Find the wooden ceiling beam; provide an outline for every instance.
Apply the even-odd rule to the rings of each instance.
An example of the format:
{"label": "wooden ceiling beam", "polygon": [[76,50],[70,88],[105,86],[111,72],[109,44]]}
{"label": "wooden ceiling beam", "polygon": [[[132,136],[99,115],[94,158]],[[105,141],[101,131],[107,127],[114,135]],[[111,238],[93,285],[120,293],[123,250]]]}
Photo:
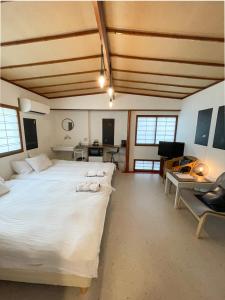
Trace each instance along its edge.
{"label": "wooden ceiling beam", "polygon": [[75,89],[61,90],[49,92],[45,92],[45,93],[43,92],[44,95],[55,93],[67,92],[74,91],[91,90],[89,89],[100,89],[100,87],[96,86],[94,86],[92,87],[83,88]]}
{"label": "wooden ceiling beam", "polygon": [[184,98],[177,97],[163,96],[151,94],[140,93],[136,93],[128,91],[127,92],[116,89],[115,92],[121,93],[124,94],[130,94],[135,95],[148,96],[155,97],[164,98],[173,99],[177,99],[181,100]]}
{"label": "wooden ceiling beam", "polygon": [[201,86],[184,85],[177,84],[165,83],[152,82],[146,81],[133,80],[121,79],[113,77],[113,80],[117,81],[128,82],[134,83],[149,84],[157,85],[168,86],[176,87],[187,88],[191,88],[200,89],[203,87]]}
{"label": "wooden ceiling beam", "polygon": [[107,27],[107,32],[111,33],[136,36],[152,37],[167,38],[172,39],[176,39],[189,40],[198,41],[215,42],[224,43],[224,38],[214,37],[205,36],[185,35],[180,34],[168,33],[155,32],[145,31],[130,29],[123,29],[119,28]]}
{"label": "wooden ceiling beam", "polygon": [[25,67],[29,67],[42,65],[53,64],[60,63],[64,63],[74,61],[84,60],[100,58],[101,56],[100,54],[96,54],[96,55],[85,56],[81,57],[77,57],[64,59],[54,60],[45,61],[30,63],[15,65],[10,65],[1,67],[0,69],[4,70],[5,69],[20,68]]}
{"label": "wooden ceiling beam", "polygon": [[106,28],[105,16],[103,4],[103,1],[93,1],[93,5],[96,19],[98,29],[100,37],[101,42],[103,47],[104,63],[105,63],[106,73],[109,80],[111,83],[112,78],[111,77],[111,67],[110,54],[108,38]]}
{"label": "wooden ceiling beam", "polygon": [[98,29],[91,29],[87,30],[67,33],[62,34],[46,36],[32,38],[19,40],[9,41],[3,42],[0,44],[2,48],[3,47],[10,46],[14,46],[18,45],[34,43],[41,42],[45,42],[55,40],[70,38],[88,35],[94,34],[98,33]]}
{"label": "wooden ceiling beam", "polygon": [[71,95],[67,96],[69,95],[54,97],[48,97],[48,99],[54,99],[65,98],[79,96],[85,96],[89,95],[102,94],[107,93],[104,91],[100,92],[91,93],[81,94],[77,94]]}
{"label": "wooden ceiling beam", "polygon": [[64,86],[65,84],[65,86],[75,84],[91,83],[96,82],[96,80],[89,80],[87,81],[71,82],[67,83],[55,84],[48,85],[36,86],[28,87],[31,89],[36,89],[50,87]]}
{"label": "wooden ceiling beam", "polygon": [[151,72],[135,71],[131,70],[117,69],[112,68],[112,71],[115,72],[121,72],[130,73],[146,75],[154,75],[161,76],[172,77],[185,78],[192,79],[209,80],[224,80],[224,78],[220,78],[204,76],[187,75],[183,74],[182,75],[178,74],[173,74],[161,73]]}
{"label": "wooden ceiling beam", "polygon": [[214,67],[224,67],[224,63],[207,62],[201,61],[182,60],[173,59],[165,58],[146,57],[136,56],[126,55],[122,55],[117,53],[113,53],[109,54],[113,57],[116,57],[126,59],[135,60],[154,61],[165,62],[174,63],[185,64],[198,65],[202,65]]}
{"label": "wooden ceiling beam", "polygon": [[127,86],[115,85],[115,88],[131,89],[134,90],[132,89],[138,90],[154,92],[163,92],[167,93],[178,94],[186,95],[189,93],[176,92],[164,90],[151,89],[141,88],[131,87]]}
{"label": "wooden ceiling beam", "polygon": [[60,77],[74,75],[79,75],[92,73],[96,73],[100,71],[101,70],[97,69],[95,70],[85,71],[79,72],[75,72],[59,74],[51,75],[40,76],[32,77],[18,78],[12,79],[10,80],[14,82],[30,80],[42,79],[49,78]]}

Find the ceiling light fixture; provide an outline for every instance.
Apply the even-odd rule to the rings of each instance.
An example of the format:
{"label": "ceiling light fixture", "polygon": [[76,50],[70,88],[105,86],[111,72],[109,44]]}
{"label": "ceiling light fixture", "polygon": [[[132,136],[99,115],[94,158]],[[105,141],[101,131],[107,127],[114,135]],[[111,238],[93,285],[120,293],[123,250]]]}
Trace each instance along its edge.
{"label": "ceiling light fixture", "polygon": [[100,75],[98,79],[99,84],[100,88],[103,88],[105,84],[105,80],[104,67],[104,62],[103,51],[103,47],[101,44],[101,64]]}
{"label": "ceiling light fixture", "polygon": [[114,98],[114,91],[112,83],[112,78],[111,65],[110,67],[110,84],[108,89],[107,92],[110,98]]}
{"label": "ceiling light fixture", "polygon": [[113,104],[113,100],[114,99],[110,98],[109,105],[110,108],[112,108]]}

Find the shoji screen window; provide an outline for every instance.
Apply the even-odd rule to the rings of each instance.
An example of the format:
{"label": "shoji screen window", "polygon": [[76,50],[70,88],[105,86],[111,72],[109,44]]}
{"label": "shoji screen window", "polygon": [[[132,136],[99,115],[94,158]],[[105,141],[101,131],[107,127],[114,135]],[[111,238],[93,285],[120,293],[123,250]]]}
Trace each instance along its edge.
{"label": "shoji screen window", "polygon": [[175,141],[177,122],[177,116],[137,116],[136,125],[136,145],[158,145],[160,140],[161,141]]}
{"label": "shoji screen window", "polygon": [[21,137],[21,133],[19,115],[18,109],[16,107],[8,106],[1,104],[0,105],[0,157],[7,156],[13,154],[18,153],[23,151],[22,146]]}

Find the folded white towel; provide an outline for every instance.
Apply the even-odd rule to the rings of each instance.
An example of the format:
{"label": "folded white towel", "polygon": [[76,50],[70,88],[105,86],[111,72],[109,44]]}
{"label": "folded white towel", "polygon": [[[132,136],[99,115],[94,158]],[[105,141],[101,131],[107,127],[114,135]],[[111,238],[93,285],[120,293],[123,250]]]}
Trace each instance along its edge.
{"label": "folded white towel", "polygon": [[76,187],[76,191],[79,192],[98,192],[100,189],[100,184],[96,182],[81,182],[83,183],[79,183]]}
{"label": "folded white towel", "polygon": [[91,170],[87,172],[86,176],[89,177],[104,177],[106,173],[105,171],[101,170]]}
{"label": "folded white towel", "polygon": [[4,183],[0,182],[0,196],[1,196],[9,192],[10,190],[9,189]]}

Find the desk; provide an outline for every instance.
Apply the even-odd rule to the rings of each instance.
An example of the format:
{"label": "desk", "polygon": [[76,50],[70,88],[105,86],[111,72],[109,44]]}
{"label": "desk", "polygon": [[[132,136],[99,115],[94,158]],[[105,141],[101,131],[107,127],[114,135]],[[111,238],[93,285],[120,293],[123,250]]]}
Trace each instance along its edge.
{"label": "desk", "polygon": [[177,208],[177,204],[179,199],[180,193],[180,189],[183,188],[191,188],[191,189],[200,184],[211,184],[212,182],[208,180],[203,178],[201,181],[199,181],[195,178],[191,179],[182,179],[177,176],[175,172],[168,171],[166,174],[165,190],[165,194],[169,194],[172,183],[176,188],[175,199],[174,203],[174,207]]}

